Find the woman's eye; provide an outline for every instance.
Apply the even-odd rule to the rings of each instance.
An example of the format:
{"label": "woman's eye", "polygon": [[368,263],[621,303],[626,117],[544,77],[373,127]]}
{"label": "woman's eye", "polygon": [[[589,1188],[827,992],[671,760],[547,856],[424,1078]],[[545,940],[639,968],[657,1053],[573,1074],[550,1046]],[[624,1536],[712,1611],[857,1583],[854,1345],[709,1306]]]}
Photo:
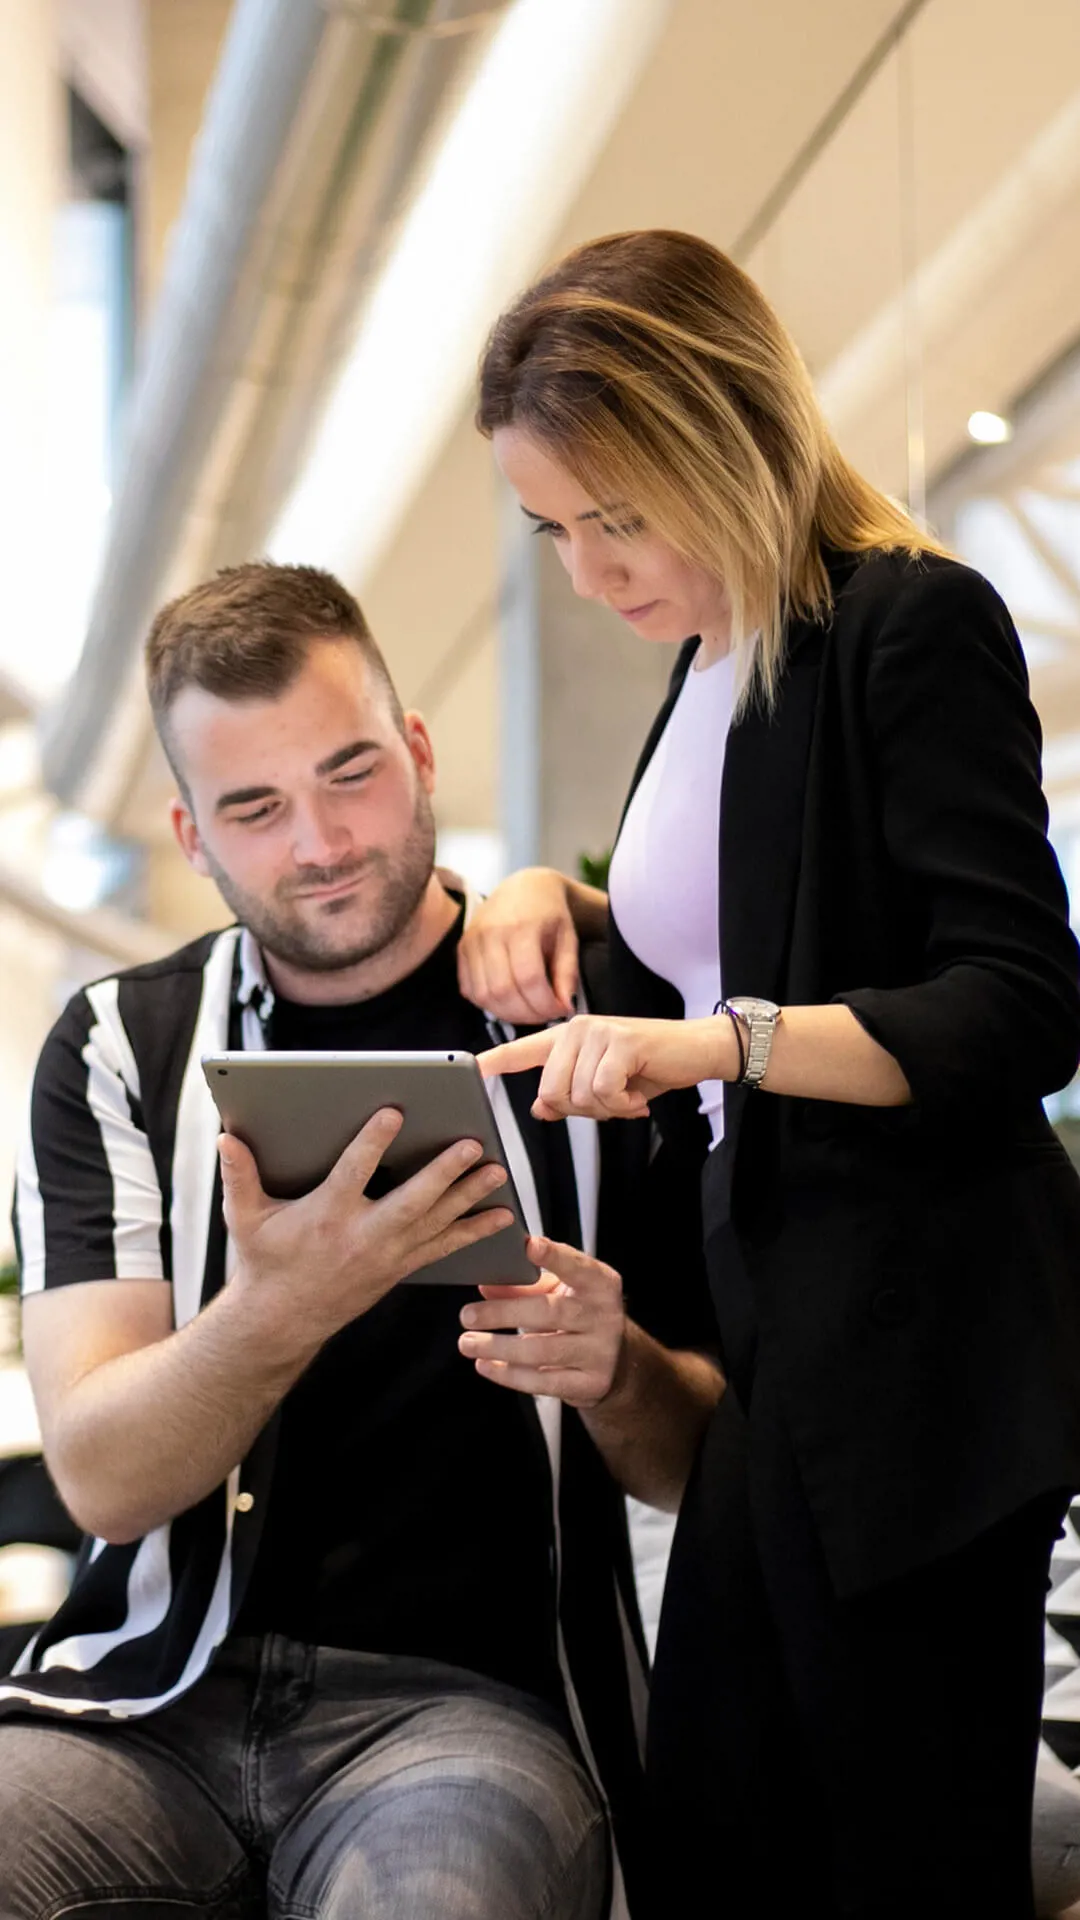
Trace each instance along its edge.
{"label": "woman's eye", "polygon": [[603,523],[603,531],[610,535],[621,538],[630,538],[640,534],[645,530],[645,521],[637,516],[618,523]]}
{"label": "woman's eye", "polygon": [[564,537],[565,530],[560,523],[549,520],[536,522],[531,531],[537,535],[547,535],[553,537]]}

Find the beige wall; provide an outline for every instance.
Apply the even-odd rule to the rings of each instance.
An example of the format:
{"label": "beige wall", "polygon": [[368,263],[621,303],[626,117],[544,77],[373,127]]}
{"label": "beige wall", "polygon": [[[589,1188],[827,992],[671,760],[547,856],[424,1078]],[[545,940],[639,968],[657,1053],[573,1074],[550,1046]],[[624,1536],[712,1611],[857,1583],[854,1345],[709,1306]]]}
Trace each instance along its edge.
{"label": "beige wall", "polygon": [[144,0],[150,139],[143,185],[143,229],[140,248],[144,292],[151,296],[158,286],[171,230],[183,201],[192,146],[200,124],[205,96],[215,68],[230,9],[230,0]]}

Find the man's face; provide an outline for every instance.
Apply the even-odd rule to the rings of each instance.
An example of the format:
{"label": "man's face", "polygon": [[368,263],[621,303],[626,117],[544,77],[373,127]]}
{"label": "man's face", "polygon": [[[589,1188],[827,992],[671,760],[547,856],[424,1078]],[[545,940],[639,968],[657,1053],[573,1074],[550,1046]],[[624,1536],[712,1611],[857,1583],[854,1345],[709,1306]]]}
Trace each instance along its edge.
{"label": "man's face", "polygon": [[379,953],[404,931],[422,901],[433,867],[435,835],[431,801],[435,775],[429,738],[420,717],[407,714],[402,738],[384,689],[352,640],[314,640],[298,675],[281,696],[231,702],[189,685],[178,695],[169,713],[170,749],[185,784],[187,800],[173,802],[173,823],[182,848],[194,869],[213,878],[230,909],[266,951],[295,968],[320,974],[354,965]]}

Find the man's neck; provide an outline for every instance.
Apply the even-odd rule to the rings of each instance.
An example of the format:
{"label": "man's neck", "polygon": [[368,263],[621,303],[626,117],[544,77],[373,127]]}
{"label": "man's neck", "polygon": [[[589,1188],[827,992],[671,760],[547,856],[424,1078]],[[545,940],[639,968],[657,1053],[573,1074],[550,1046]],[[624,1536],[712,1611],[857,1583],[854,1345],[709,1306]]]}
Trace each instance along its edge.
{"label": "man's neck", "polygon": [[263,957],[269,979],[276,993],[289,1000],[303,1005],[344,1005],[374,998],[410,976],[429,958],[453,926],[460,906],[447,892],[433,873],[416,912],[397,938],[378,953],[351,966],[327,971],[310,971],[298,968],[265,951]]}

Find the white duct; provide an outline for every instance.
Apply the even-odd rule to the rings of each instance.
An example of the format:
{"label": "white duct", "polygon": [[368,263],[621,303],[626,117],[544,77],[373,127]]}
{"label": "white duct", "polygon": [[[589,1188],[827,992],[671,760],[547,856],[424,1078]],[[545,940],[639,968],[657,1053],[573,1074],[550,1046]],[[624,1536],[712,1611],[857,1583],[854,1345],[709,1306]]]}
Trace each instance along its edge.
{"label": "white duct", "polygon": [[471,34],[483,30],[510,0],[479,7],[467,0],[236,0],[196,146],[132,405],[127,449],[90,625],[74,676],[43,728],[44,781],[57,796],[109,823],[120,817],[147,743],[147,712],[137,670],[139,644],[157,605],[215,567],[258,552],[296,463],[298,443],[336,361],[343,330],[404,192]]}
{"label": "white duct", "polygon": [[381,274],[329,401],[307,463],[271,535],[270,552],[284,562],[301,557],[344,574],[361,587],[397,528],[420,481],[467,401],[484,337],[502,305],[534,274],[595,162],[667,19],[667,0],[515,0],[473,79]]}

